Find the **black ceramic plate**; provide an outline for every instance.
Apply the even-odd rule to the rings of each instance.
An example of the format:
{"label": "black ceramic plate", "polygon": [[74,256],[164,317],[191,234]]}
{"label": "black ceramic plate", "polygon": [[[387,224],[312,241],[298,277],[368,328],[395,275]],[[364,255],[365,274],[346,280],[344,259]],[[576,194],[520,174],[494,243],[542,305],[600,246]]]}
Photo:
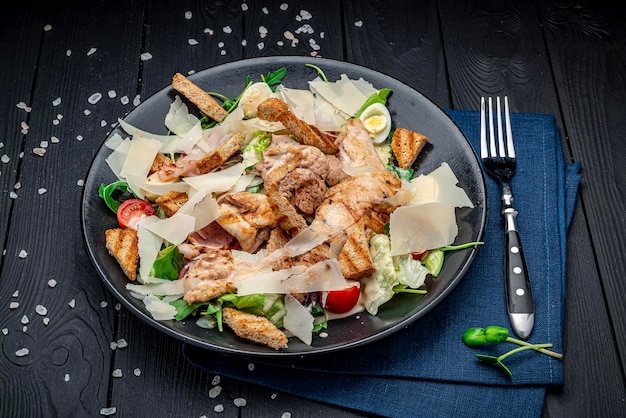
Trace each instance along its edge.
{"label": "black ceramic plate", "polygon": [[[447,253],[444,266],[437,280],[427,281],[427,295],[400,294],[381,307],[376,317],[366,313],[330,322],[325,338],[315,335],[310,347],[291,337],[288,349],[278,351],[240,339],[229,330],[220,331],[201,329],[192,319],[183,322],[169,321],[155,321],[145,309],[142,301],[133,298],[125,288],[128,281],[114,259],[107,252],[104,242],[104,231],[117,225],[115,217],[98,197],[97,190],[101,183],[107,184],[117,179],[104,161],[111,151],[102,145],[95,157],[87,177],[82,205],[82,225],[88,252],[99,274],[107,286],[126,307],[140,318],[159,330],[190,344],[225,353],[265,356],[297,356],[335,351],[368,343],[389,335],[418,319],[432,309],[451,292],[465,274],[475,256],[476,249]],[[397,80],[367,68],[339,61],[301,57],[267,57],[240,61],[214,67],[193,75],[189,78],[207,91],[216,91],[233,98],[243,89],[247,75],[252,76],[254,81],[260,81],[260,75],[284,67],[288,70],[282,84],[294,88],[308,88],[307,82],[316,76],[315,71],[304,64],[312,63],[320,67],[331,82],[346,73],[352,80],[361,77],[370,82],[377,88],[389,88],[393,91],[387,103],[395,125],[420,132],[429,137],[429,144],[415,163],[416,172],[428,173],[445,161],[449,164],[476,207],[472,209],[457,209],[458,232],[457,243],[463,243],[480,240],[484,229],[486,209],[484,179],[477,157],[464,135],[444,112],[423,95]],[[130,113],[124,120],[141,129],[160,134],[166,133],[164,118],[176,93],[169,85],[145,101]],[[118,127],[110,135],[118,131],[123,137],[128,136]]]}

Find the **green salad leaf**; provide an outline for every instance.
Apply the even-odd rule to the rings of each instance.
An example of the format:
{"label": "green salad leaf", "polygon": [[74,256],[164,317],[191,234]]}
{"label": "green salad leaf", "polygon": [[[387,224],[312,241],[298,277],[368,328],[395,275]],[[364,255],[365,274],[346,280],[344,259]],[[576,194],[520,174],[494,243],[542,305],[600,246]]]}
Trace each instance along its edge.
{"label": "green salad leaf", "polygon": [[184,265],[183,257],[176,245],[170,245],[159,252],[156,259],[153,264],[151,272],[151,275],[162,279],[173,280],[177,280]]}

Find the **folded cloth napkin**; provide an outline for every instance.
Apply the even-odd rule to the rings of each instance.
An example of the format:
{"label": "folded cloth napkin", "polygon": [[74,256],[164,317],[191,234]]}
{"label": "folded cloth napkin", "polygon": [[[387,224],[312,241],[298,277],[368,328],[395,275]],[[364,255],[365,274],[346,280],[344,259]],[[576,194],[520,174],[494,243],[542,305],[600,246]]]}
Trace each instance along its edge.
{"label": "folded cloth napkin", "polygon": [[[500,217],[499,184],[487,177],[488,219],[483,245],[468,272],[451,294],[434,309],[408,327],[388,337],[364,346],[329,354],[300,358],[270,359],[248,359],[208,352],[187,344],[183,346],[183,353],[191,363],[209,372],[241,379],[295,395],[376,415],[406,417],[469,416],[516,416],[537,417],[541,415],[546,386],[563,384],[563,361],[529,350],[509,357],[505,362],[514,375],[510,379],[498,368],[476,360],[476,354],[499,355],[517,346],[509,343],[469,348],[462,343],[462,334],[469,327],[503,326],[510,329],[504,290],[504,235]],[[580,176],[580,164],[564,164],[558,127],[552,115],[511,114],[518,165],[512,183],[518,215],[518,226],[523,242],[535,300],[535,328],[528,341],[534,343],[553,343],[553,351],[562,352],[567,228],[573,213]],[[475,149],[479,149],[479,112],[448,110],[448,114],[458,125]]]}

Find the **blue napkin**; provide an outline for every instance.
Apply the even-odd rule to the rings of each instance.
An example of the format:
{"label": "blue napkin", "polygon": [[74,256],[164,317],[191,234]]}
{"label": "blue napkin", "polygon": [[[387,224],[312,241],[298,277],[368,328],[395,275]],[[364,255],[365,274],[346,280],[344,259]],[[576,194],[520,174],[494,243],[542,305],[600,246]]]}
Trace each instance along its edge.
{"label": "blue napkin", "polygon": [[[484,236],[485,242],[467,274],[453,292],[433,310],[406,328],[386,338],[367,345],[335,353],[304,358],[268,359],[247,359],[208,352],[185,343],[183,353],[191,363],[211,373],[225,375],[310,399],[383,416],[418,417],[454,416],[458,417],[491,416],[518,416],[537,417],[541,415],[546,386],[563,384],[563,361],[531,351],[520,352],[504,361],[514,375],[510,379],[497,368],[478,361],[475,354],[498,355],[517,346],[507,343],[470,349],[463,344],[461,337],[466,328],[499,325],[510,329],[504,290],[504,236],[500,217],[499,184],[487,177],[488,221]],[[554,344],[553,350],[562,353],[567,229],[574,210],[580,174],[580,164],[564,164],[559,132],[552,115],[516,113],[510,116],[519,164],[512,183],[518,217],[518,226],[523,242],[535,300],[535,327],[528,342]],[[447,110],[448,114],[458,125],[475,149],[479,149],[479,112]]]}

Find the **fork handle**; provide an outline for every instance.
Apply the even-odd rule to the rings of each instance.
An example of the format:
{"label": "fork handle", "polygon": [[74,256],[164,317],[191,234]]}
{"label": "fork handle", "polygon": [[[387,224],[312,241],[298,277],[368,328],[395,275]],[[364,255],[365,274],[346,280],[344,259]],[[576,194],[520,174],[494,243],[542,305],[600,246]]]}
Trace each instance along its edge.
{"label": "fork handle", "polygon": [[517,211],[510,207],[503,211],[503,217],[505,218],[506,232],[506,282],[507,306],[512,326],[516,334],[523,339],[527,338],[530,334],[534,325],[534,306],[532,292],[522,244],[515,222]]}

